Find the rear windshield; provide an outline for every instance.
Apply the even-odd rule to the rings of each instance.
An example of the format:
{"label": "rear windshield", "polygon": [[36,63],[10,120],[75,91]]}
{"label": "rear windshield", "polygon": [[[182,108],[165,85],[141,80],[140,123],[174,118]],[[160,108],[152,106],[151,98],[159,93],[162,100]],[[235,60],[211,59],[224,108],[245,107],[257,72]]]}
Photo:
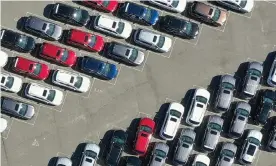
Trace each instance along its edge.
{"label": "rear windshield", "polygon": [[207,102],[207,98],[206,98],[202,96],[196,96],[196,101],[199,102],[206,104]]}
{"label": "rear windshield", "polygon": [[172,109],[170,111],[170,115],[173,116],[177,117],[178,118],[182,117],[181,116],[181,113],[179,111]]}

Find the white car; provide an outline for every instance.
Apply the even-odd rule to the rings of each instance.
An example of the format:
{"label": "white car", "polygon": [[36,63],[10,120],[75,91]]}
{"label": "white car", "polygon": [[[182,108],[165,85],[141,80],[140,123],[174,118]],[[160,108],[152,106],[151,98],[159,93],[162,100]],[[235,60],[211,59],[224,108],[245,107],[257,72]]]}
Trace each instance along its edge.
{"label": "white car", "polygon": [[0,67],[3,67],[7,64],[8,60],[8,54],[0,50]]}
{"label": "white car", "polygon": [[5,90],[10,92],[17,93],[21,90],[23,81],[22,80],[20,77],[14,75],[10,75],[12,74],[2,72],[0,75],[1,83],[1,89]]}
{"label": "white car", "polygon": [[227,1],[223,0],[218,0],[220,1],[215,1],[218,3],[225,6],[238,11],[245,13],[251,12],[254,6],[254,0],[225,0]]}
{"label": "white car", "polygon": [[163,52],[169,52],[171,48],[172,44],[172,39],[168,37],[158,33],[147,30],[141,29],[137,29],[134,35],[134,41],[135,43],[154,50],[156,51]]}
{"label": "white car", "polygon": [[166,140],[173,140],[175,136],[179,126],[184,112],[184,108],[182,104],[174,102],[170,103],[169,107],[166,113],[166,114],[162,127],[160,131],[160,137]]}
{"label": "white car", "polygon": [[268,85],[273,86],[271,87],[276,87],[276,55],[274,59],[274,60],[271,66],[269,74],[267,81]]}
{"label": "white car", "polygon": [[175,12],[181,13],[185,10],[186,4],[187,3],[186,0],[149,0],[149,2],[155,5],[158,5],[159,6]]}
{"label": "white car", "polygon": [[210,158],[204,154],[197,154],[194,159],[193,164],[192,162],[192,166],[209,166],[210,164]]}
{"label": "white car", "polygon": [[70,159],[66,157],[58,157],[56,164],[56,166],[72,166],[72,163],[71,159]]}
{"label": "white car", "polygon": [[111,17],[104,15],[100,15],[96,17],[94,23],[94,28],[100,31],[102,31],[118,37],[126,39],[129,38],[132,32],[132,28],[131,24],[127,22],[120,19],[114,18],[116,17]]}
{"label": "white car", "polygon": [[198,127],[201,123],[205,114],[208,104],[210,98],[210,94],[207,90],[202,88],[199,88],[195,90],[187,116],[186,121],[186,123],[194,127]]}
{"label": "white car", "polygon": [[253,163],[254,159],[255,158],[261,144],[262,138],[263,136],[261,132],[257,130],[250,130],[248,134],[246,139],[245,140],[243,145],[242,148],[239,160],[240,163],[246,165],[251,165],[249,164]]}
{"label": "white car", "polygon": [[38,100],[47,104],[49,104],[57,106],[61,104],[63,100],[63,92],[59,90],[42,86],[42,85],[35,83],[29,83],[26,88],[25,91],[25,95],[29,98],[33,99]]}
{"label": "white car", "polygon": [[98,158],[99,153],[100,151],[100,147],[98,145],[89,143],[85,145],[82,155],[82,158],[79,166],[94,166]]}
{"label": "white car", "polygon": [[54,84],[69,88],[70,89],[80,92],[84,93],[88,91],[90,87],[90,80],[88,77],[80,75],[81,74],[66,71],[59,69],[57,70],[55,70],[52,76],[52,81]]}
{"label": "white car", "polygon": [[0,133],[1,133],[6,130],[7,126],[7,120],[3,118],[0,118]]}

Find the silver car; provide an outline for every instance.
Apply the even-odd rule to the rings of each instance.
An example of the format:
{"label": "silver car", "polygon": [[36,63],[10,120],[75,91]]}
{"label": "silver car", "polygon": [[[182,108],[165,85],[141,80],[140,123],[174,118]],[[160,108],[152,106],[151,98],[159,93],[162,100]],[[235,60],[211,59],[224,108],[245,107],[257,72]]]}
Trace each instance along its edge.
{"label": "silver car", "polygon": [[82,155],[82,158],[79,166],[94,166],[98,158],[99,153],[100,151],[100,147],[97,145],[93,143],[87,143],[84,148]]}
{"label": "silver car", "polygon": [[72,163],[71,159],[70,159],[66,157],[58,157],[56,164],[56,166],[72,166]]}
{"label": "silver car", "polygon": [[219,140],[221,131],[222,131],[223,124],[224,120],[219,116],[215,115],[211,115],[208,122],[203,139],[202,148],[205,151],[210,152],[214,151]]}
{"label": "silver car", "polygon": [[149,164],[147,165],[152,166],[164,166],[165,164],[165,163],[169,149],[169,146],[166,144],[161,142],[157,142],[159,143],[156,143],[152,152],[151,160]]}
{"label": "silver car", "polygon": [[62,34],[63,31],[61,26],[58,25],[45,20],[39,18],[34,16],[29,16],[26,20],[25,25],[24,23],[24,28],[28,31],[37,35],[53,40],[58,40],[61,38]]}
{"label": "silver car", "polygon": [[233,95],[235,88],[235,84],[236,80],[233,76],[229,75],[224,75],[221,77],[220,84],[220,85],[216,99],[215,105],[215,109],[218,111],[222,111],[224,112],[228,111],[228,110],[233,99]]}
{"label": "silver car", "polygon": [[234,111],[234,115],[230,126],[229,133],[229,137],[234,138],[238,138],[242,136],[246,127],[251,110],[251,106],[248,103],[244,102],[238,102],[236,107]]}
{"label": "silver car", "polygon": [[263,65],[261,63],[257,62],[251,62],[248,66],[248,68],[246,72],[246,75],[243,82],[243,90],[242,90],[244,98],[249,99],[254,97],[255,95],[262,77],[263,67]]}
{"label": "silver car", "polygon": [[237,146],[232,143],[228,142],[227,142],[225,143],[224,143],[220,152],[219,157],[216,163],[216,166],[232,166],[234,162],[236,153],[237,151]]}
{"label": "silver car", "polygon": [[196,134],[194,130],[189,128],[187,128],[182,130],[180,137],[178,140],[177,146],[176,146],[174,155],[173,160],[173,164],[176,165],[184,165],[188,160],[190,154],[191,154],[193,147],[194,142],[195,140]]}

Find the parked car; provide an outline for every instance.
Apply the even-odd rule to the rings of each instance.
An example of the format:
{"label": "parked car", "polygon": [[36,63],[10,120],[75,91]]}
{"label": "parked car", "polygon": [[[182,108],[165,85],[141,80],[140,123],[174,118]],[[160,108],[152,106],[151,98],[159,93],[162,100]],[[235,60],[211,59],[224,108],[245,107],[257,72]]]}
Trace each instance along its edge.
{"label": "parked car", "polygon": [[141,65],[143,62],[145,58],[145,56],[143,52],[138,49],[134,47],[122,44],[115,42],[111,42],[108,49],[107,53],[109,57],[123,61],[126,63],[134,65]]}
{"label": "parked car", "polygon": [[206,130],[203,138],[202,149],[205,151],[210,152],[214,151],[219,140],[223,125],[224,120],[219,116],[215,115],[211,115],[209,118]]}
{"label": "parked car", "polygon": [[34,106],[31,105],[17,100],[11,99],[13,98],[3,97],[2,95],[1,100],[1,112],[3,112],[9,115],[12,115],[19,118],[28,120],[33,118],[34,114],[35,114],[35,110]]}
{"label": "parked car", "polygon": [[193,166],[209,166],[210,165],[210,161],[209,157],[204,154],[197,154],[194,159],[192,165]]}
{"label": "parked car", "polygon": [[229,75],[223,75],[221,78],[218,92],[217,93],[215,104],[215,109],[216,111],[225,112],[229,110],[231,103],[232,102],[235,89],[235,84],[236,80],[233,76]]}
{"label": "parked car", "polygon": [[29,32],[45,38],[52,40],[58,40],[61,38],[63,31],[62,27],[58,25],[42,19],[34,16],[29,16],[24,24],[24,29]]}
{"label": "parked car", "polygon": [[276,56],[275,56],[270,69],[269,74],[267,81],[267,84],[272,87],[276,87]]}
{"label": "parked car", "polygon": [[21,52],[28,53],[26,52],[31,52],[35,47],[35,42],[34,38],[25,35],[20,33],[5,29],[1,29],[1,46],[11,49]]}
{"label": "parked car", "polygon": [[216,1],[216,2],[226,7],[240,12],[245,13],[251,12],[254,6],[254,0],[226,0],[228,1],[223,0],[220,0]]}
{"label": "parked car", "polygon": [[173,160],[173,164],[176,165],[184,165],[187,163],[189,156],[191,153],[193,149],[194,141],[195,143],[196,134],[194,130],[189,128],[184,128],[186,129],[182,129],[182,131],[178,140],[177,145],[175,149]]}
{"label": "parked car", "polygon": [[84,49],[90,51],[100,52],[104,47],[104,41],[103,37],[95,34],[90,33],[75,29],[74,29],[69,30],[69,31],[65,40],[66,40],[65,42],[70,45]]}
{"label": "parked car", "polygon": [[187,3],[186,0],[149,0],[148,2],[152,4],[156,5],[171,11],[181,13],[185,10],[186,4]]}
{"label": "parked car", "polygon": [[111,139],[110,148],[107,155],[106,160],[105,158],[106,164],[108,166],[117,166],[122,155],[122,153],[124,149],[127,139],[127,133],[125,131],[121,130],[116,130],[113,134],[112,138]]}
{"label": "parked car", "polygon": [[87,143],[84,148],[83,152],[82,153],[82,157],[80,163],[80,165],[78,166],[94,166],[98,158],[100,151],[100,147],[97,145],[93,143]]}
{"label": "parked car", "polygon": [[184,113],[184,107],[182,104],[175,102],[171,102],[166,112],[165,119],[164,119],[162,127],[160,131],[160,137],[166,140],[173,140],[176,134]]}
{"label": "parked car", "polygon": [[134,156],[128,156],[126,160],[126,165],[124,166],[142,166],[142,161],[138,158]]}
{"label": "parked car", "polygon": [[139,45],[146,47],[155,51],[162,52],[169,52],[171,48],[172,44],[172,39],[168,37],[158,33],[152,31],[141,29],[137,29],[134,35],[134,42]]}
{"label": "parked car", "polygon": [[7,64],[8,60],[8,54],[5,52],[1,50],[0,51],[0,67],[3,67]]}
{"label": "parked car", "polygon": [[63,100],[63,92],[59,90],[53,88],[49,88],[36,83],[29,83],[26,87],[25,91],[25,95],[26,97],[40,101],[44,103],[52,105],[57,106],[61,104]]}
{"label": "parked car", "polygon": [[232,166],[234,162],[236,153],[237,151],[237,146],[234,144],[229,142],[225,142],[227,143],[224,143],[221,149],[218,159],[216,163],[216,166]]}
{"label": "parked car", "polygon": [[6,129],[8,124],[7,120],[1,117],[0,120],[0,133],[4,132]]}
{"label": "parked car", "polygon": [[92,57],[84,56],[80,63],[80,69],[85,72],[89,74],[92,74],[104,79],[109,80],[111,80],[117,77],[118,73],[118,69],[117,69],[116,65],[93,58]]}
{"label": "parked car", "polygon": [[184,38],[189,39],[194,39],[198,36],[199,32],[199,27],[196,23],[189,21],[176,17],[168,15],[166,15],[161,18],[159,22],[159,26],[161,30],[169,34],[170,34]]}
{"label": "parked car", "polygon": [[190,104],[188,113],[186,119],[186,123],[191,126],[196,127],[198,127],[201,123],[205,114],[208,104],[210,98],[210,94],[207,90],[202,88],[199,88],[195,90],[193,97],[191,100],[191,104]]}
{"label": "parked car", "polygon": [[103,10],[107,12],[113,12],[117,9],[118,5],[118,0],[85,0],[81,2],[88,6],[95,8],[100,8],[98,9]]}
{"label": "parked car", "polygon": [[244,78],[243,84],[243,88],[242,93],[243,91],[243,97],[247,99],[253,98],[255,95],[261,80],[262,76],[263,69],[263,65],[261,63],[257,62],[251,62],[248,66],[248,68],[246,72],[246,76]]}
{"label": "parked car", "polygon": [[134,152],[141,156],[144,156],[146,153],[151,139],[153,132],[154,134],[155,127],[155,123],[152,119],[148,118],[142,118],[139,123],[136,134],[136,139],[134,141]]}
{"label": "parked car", "polygon": [[44,80],[49,76],[50,70],[48,66],[49,65],[43,64],[45,63],[36,62],[32,60],[21,57],[17,57],[16,56],[15,61],[12,67],[14,71],[18,72],[22,74],[26,74],[31,77],[35,79],[42,80]]}
{"label": "parked car", "polygon": [[90,87],[90,80],[88,77],[81,75],[78,73],[69,72],[64,70],[58,69],[56,70],[55,70],[52,76],[52,82],[57,85],[65,87],[78,92],[84,93],[88,91]]}
{"label": "parked car", "polygon": [[0,73],[1,85],[1,89],[9,92],[17,93],[21,90],[23,82],[21,78],[17,76],[4,72],[2,72]]}
{"label": "parked car", "polygon": [[246,128],[247,124],[250,114],[251,110],[251,106],[248,103],[244,102],[240,101],[242,102],[238,102],[236,108],[235,108],[233,117],[229,130],[229,137],[234,138],[238,138],[242,136]]}
{"label": "parked car", "polygon": [[61,3],[55,3],[51,12],[51,17],[52,17],[57,20],[61,21],[65,23],[73,24],[74,25],[83,26],[87,25],[87,24],[90,19],[89,13],[86,10],[68,5]]}
{"label": "parked car", "polygon": [[250,130],[247,136],[247,137],[244,141],[241,152],[239,157],[239,161],[241,164],[248,165],[252,164],[255,158],[261,144],[262,138],[263,136],[261,132],[257,130]]}
{"label": "parked car", "polygon": [[72,166],[72,162],[71,159],[70,159],[66,157],[58,157],[57,159],[56,166]]}
{"label": "parked car", "polygon": [[166,144],[162,142],[158,142],[157,144],[156,142],[154,148],[152,152],[150,161],[148,165],[151,166],[164,166],[165,164],[166,159],[169,151],[169,146]]}
{"label": "parked car", "polygon": [[225,24],[227,17],[227,11],[225,11],[223,10],[208,4],[203,3],[203,2],[196,1],[194,2],[193,2],[188,10],[189,15],[193,17],[209,24],[211,24],[215,26],[222,26]]}
{"label": "parked car", "polygon": [[148,7],[142,6],[144,5],[139,5],[135,3],[129,2],[125,2],[120,9],[120,11],[119,11],[121,16],[129,20],[142,23],[146,25],[155,25],[159,19],[159,14],[157,10]]}
{"label": "parked car", "polygon": [[267,144],[267,150],[271,151],[272,152],[276,152],[276,120],[274,120],[274,122],[271,126],[271,128],[269,132]]}

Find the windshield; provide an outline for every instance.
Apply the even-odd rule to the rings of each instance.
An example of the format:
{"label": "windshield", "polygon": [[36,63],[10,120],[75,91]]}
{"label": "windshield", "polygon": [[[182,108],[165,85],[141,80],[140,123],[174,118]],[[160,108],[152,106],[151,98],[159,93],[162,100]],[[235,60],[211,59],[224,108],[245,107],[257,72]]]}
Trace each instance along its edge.
{"label": "windshield", "polygon": [[77,78],[76,76],[76,81],[74,85],[74,87],[79,88],[81,87],[83,80],[83,78],[79,76]]}
{"label": "windshield", "polygon": [[76,9],[73,14],[74,20],[79,21],[77,22],[81,21],[82,17],[82,10],[80,9]]}
{"label": "windshield", "polygon": [[247,3],[247,0],[241,0],[240,5],[243,9],[246,5]]}
{"label": "windshield", "polygon": [[234,85],[231,84],[227,82],[222,82],[222,85],[221,86],[226,89],[233,90],[234,89]]}
{"label": "windshield", "polygon": [[144,19],[148,21],[151,19],[151,10],[147,9],[145,14]]}
{"label": "windshield", "polygon": [[269,103],[273,104],[273,100],[269,98],[266,97],[264,100],[265,103]]}
{"label": "windshield", "polygon": [[231,158],[234,158],[235,155],[233,151],[226,149],[224,149],[222,153],[222,154]]}
{"label": "windshield", "polygon": [[88,43],[89,47],[94,47],[94,46],[96,43],[96,39],[97,39],[95,35],[91,36],[91,37]]}
{"label": "windshield", "polygon": [[165,42],[165,37],[164,36],[160,36],[159,39],[158,44],[157,42],[157,47],[162,48]]}
{"label": "windshield", "polygon": [[219,9],[215,9],[214,14],[212,18],[214,21],[218,21],[220,17],[221,11]]}
{"label": "windshield", "polygon": [[188,143],[188,144],[192,144],[193,143],[193,139],[190,137],[186,136],[182,136],[181,139],[182,141]]}
{"label": "windshield", "polygon": [[125,25],[123,22],[118,22],[118,28],[116,30],[117,33],[121,34],[123,32]]}
{"label": "windshield", "polygon": [[195,166],[208,166],[206,164],[198,161],[195,163]]}
{"label": "windshield", "polygon": [[[6,87],[10,89],[13,85],[14,81],[14,78],[12,77],[7,77],[7,81],[5,85]],[[1,78],[4,79],[4,77]]]}
{"label": "windshield", "polygon": [[171,116],[176,116],[174,117],[180,118],[181,117],[181,113],[179,111],[172,109],[171,108],[170,112],[169,112]]}
{"label": "windshield", "polygon": [[101,66],[100,64],[100,69],[99,73],[103,75],[107,76],[110,70],[110,65],[108,64],[102,64]]}
{"label": "windshield", "polygon": [[18,39],[17,41],[17,45],[21,48],[25,48],[28,42],[28,40],[27,36],[25,36],[21,35]]}
{"label": "windshield", "polygon": [[241,115],[248,117],[249,116],[249,112],[247,110],[239,108],[238,110],[237,108],[237,112]]}
{"label": "windshield", "polygon": [[49,93],[47,97],[47,100],[52,101],[54,100],[56,92],[55,90],[49,90]]}
{"label": "windshield", "polygon": [[177,8],[179,3],[179,0],[173,0],[171,6],[175,8]]}
{"label": "windshield", "polygon": [[206,104],[207,102],[207,98],[206,98],[202,96],[196,96],[196,101],[199,102]]}
{"label": "windshield", "polygon": [[114,143],[120,144],[124,144],[125,143],[124,140],[117,137],[114,137],[113,140]]}
{"label": "windshield", "polygon": [[259,71],[255,69],[249,69],[248,72],[250,75],[255,75],[253,76],[261,77],[262,75],[263,74]]}
{"label": "windshield", "polygon": [[216,130],[220,132],[222,129],[222,128],[219,124],[215,123],[212,123],[212,121],[209,125],[210,128]]}
{"label": "windshield", "polygon": [[253,137],[249,137],[248,140],[249,142],[254,144],[258,146],[260,145],[260,141],[257,139]]}
{"label": "windshield", "polygon": [[163,151],[158,149],[155,151],[155,155],[161,158],[166,158],[166,153]]}
{"label": "windshield", "polygon": [[38,63],[37,62],[34,66],[33,74],[35,75],[39,75],[41,71],[42,67],[42,65]]}
{"label": "windshield", "polygon": [[136,49],[132,49],[132,53],[129,58],[132,62],[136,60],[138,56],[138,50]]}
{"label": "windshield", "polygon": [[188,22],[185,24],[185,33],[190,34],[192,31],[192,23]]}
{"label": "windshield", "polygon": [[152,129],[150,127],[146,126],[141,126],[140,130],[148,133],[152,133]]}
{"label": "windshield", "polygon": [[23,116],[26,114],[28,107],[29,106],[25,104],[21,104],[20,111],[19,109],[19,114]]}
{"label": "windshield", "polygon": [[86,154],[84,155],[95,159],[97,157],[97,153],[94,152],[90,150],[86,150],[84,153]]}
{"label": "windshield", "polygon": [[48,24],[48,28],[46,32],[46,34],[49,34],[47,35],[52,36],[54,34],[55,30],[55,25],[51,24]]}
{"label": "windshield", "polygon": [[67,58],[68,60],[69,55],[69,51],[68,50],[64,50],[62,56],[61,57],[61,61],[66,62]]}

